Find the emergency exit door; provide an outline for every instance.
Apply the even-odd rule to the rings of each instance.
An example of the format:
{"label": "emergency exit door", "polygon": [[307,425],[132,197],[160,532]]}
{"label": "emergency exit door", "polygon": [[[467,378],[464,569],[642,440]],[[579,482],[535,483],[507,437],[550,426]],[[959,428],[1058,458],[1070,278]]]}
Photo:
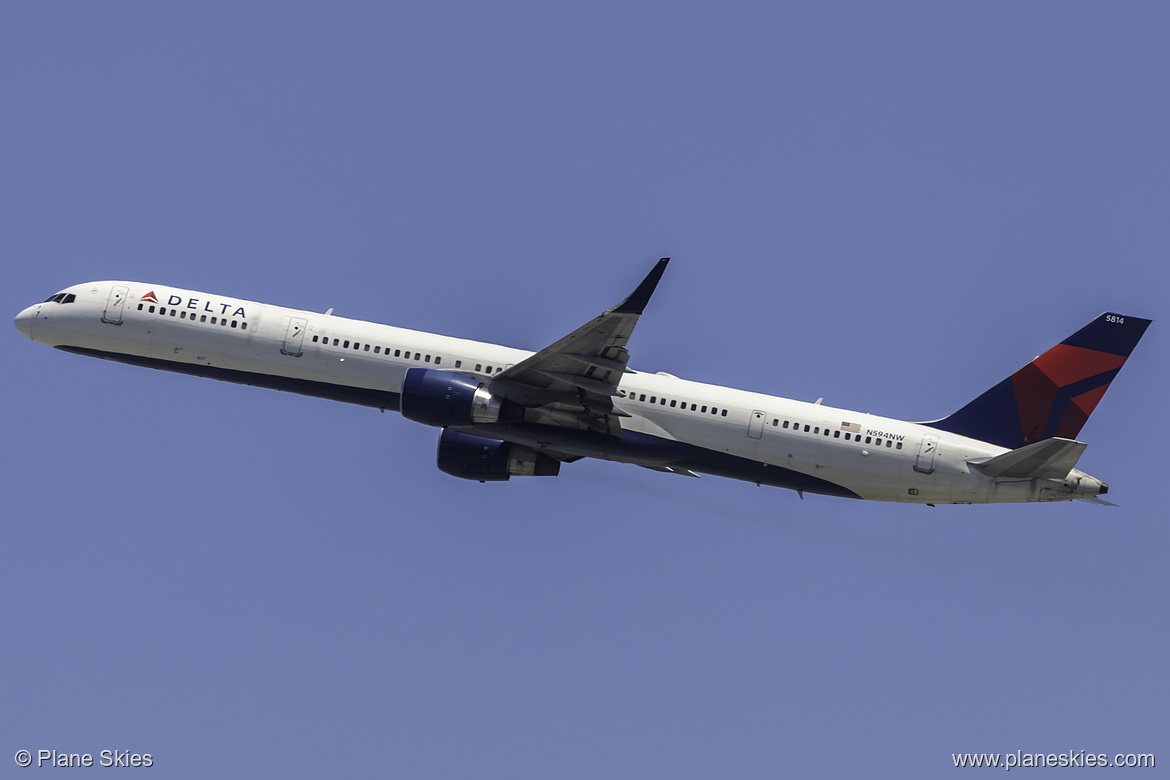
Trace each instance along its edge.
{"label": "emergency exit door", "polygon": [[922,473],[931,473],[934,469],[934,461],[938,447],[938,437],[934,435],[925,435],[921,441],[916,461],[913,468]]}
{"label": "emergency exit door", "polygon": [[307,320],[300,318],[290,318],[281,351],[285,356],[300,357],[302,354],[302,345],[305,331],[307,327]]}
{"label": "emergency exit door", "polygon": [[122,325],[122,315],[125,303],[128,293],[128,288],[125,286],[115,285],[111,290],[107,303],[102,316],[102,322],[107,324]]}
{"label": "emergency exit door", "polygon": [[764,411],[754,410],[749,421],[748,434],[750,437],[758,439],[761,438],[766,414]]}

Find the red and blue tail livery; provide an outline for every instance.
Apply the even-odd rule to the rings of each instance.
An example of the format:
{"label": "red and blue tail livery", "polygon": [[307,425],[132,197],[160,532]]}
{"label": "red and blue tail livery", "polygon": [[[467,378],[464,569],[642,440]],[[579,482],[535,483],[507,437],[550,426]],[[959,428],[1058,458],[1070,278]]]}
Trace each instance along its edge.
{"label": "red and blue tail livery", "polygon": [[1076,437],[1151,321],[1107,312],[947,418],[929,423],[912,422],[632,369],[627,345],[668,265],[664,257],[624,301],[537,352],[488,343],[318,313],[140,282],[104,281],[74,285],[19,313],[15,325],[29,339],[70,352],[131,364],[400,412],[408,420],[438,428],[437,467],[448,475],[483,482],[557,475],[562,466],[588,456],[690,477],[713,475],[808,493],[925,505],[1083,500],[1100,504],[1109,486],[1075,467],[1087,446]]}
{"label": "red and blue tail livery", "polygon": [[1150,324],[1151,320],[1105,312],[1090,323],[948,417],[930,424],[936,428],[1012,449],[1052,438],[1075,439],[1100,400]]}

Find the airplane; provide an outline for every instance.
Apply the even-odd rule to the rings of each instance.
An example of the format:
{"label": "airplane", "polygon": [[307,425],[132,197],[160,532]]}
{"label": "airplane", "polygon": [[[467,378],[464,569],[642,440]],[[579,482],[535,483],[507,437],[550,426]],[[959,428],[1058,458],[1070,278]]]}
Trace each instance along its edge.
{"label": "airplane", "polygon": [[946,418],[928,422],[911,422],[683,379],[664,372],[650,373],[629,368],[628,342],[670,260],[663,257],[625,300],[538,352],[341,317],[166,286],[126,281],[98,281],[71,286],[20,312],[14,324],[28,338],[66,352],[399,412],[407,419],[440,429],[436,464],[444,473],[478,482],[505,481],[514,476],[556,476],[562,465],[588,456],[685,476],[714,475],[807,493],[880,501],[926,504],[1004,503],[1079,500],[1106,504],[1107,484],[1075,468],[1086,445],[1075,438],[1152,320],[1106,312]]}

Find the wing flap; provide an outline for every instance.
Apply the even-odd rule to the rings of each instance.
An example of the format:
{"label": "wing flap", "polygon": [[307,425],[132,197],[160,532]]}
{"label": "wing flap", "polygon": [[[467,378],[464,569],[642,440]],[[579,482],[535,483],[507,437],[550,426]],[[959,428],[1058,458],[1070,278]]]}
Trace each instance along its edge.
{"label": "wing flap", "polygon": [[1046,479],[1064,479],[1075,466],[1087,445],[1070,439],[1050,438],[980,461],[970,461],[971,465],[982,472],[991,476],[1025,479],[1041,478]]}

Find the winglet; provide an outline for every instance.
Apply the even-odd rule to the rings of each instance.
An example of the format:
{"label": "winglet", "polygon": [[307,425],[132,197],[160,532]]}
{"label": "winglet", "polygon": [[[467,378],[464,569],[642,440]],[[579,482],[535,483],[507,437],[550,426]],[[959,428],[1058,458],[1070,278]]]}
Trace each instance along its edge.
{"label": "winglet", "polygon": [[660,280],[665,270],[670,258],[662,258],[629,296],[610,311],[619,314],[632,314],[641,315],[644,309]]}

